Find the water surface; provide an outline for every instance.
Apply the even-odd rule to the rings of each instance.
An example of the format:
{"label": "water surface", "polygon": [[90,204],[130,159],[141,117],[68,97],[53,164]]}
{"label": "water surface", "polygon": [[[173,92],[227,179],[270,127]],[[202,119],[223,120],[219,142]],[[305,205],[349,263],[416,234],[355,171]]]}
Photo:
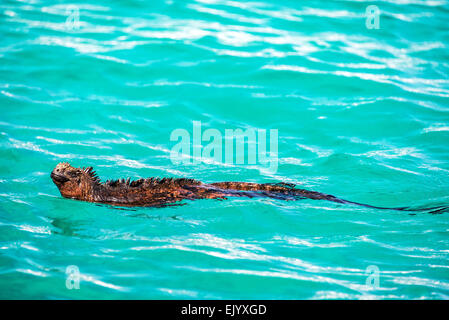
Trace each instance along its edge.
{"label": "water surface", "polygon": [[[446,0],[422,1],[234,1],[220,0],[156,1],[97,1],[90,3],[73,3],[65,1],[2,1],[0,5],[0,210],[0,298],[55,299],[355,299],[447,299],[449,295],[449,214],[394,212],[312,200],[290,202],[262,199],[203,200],[175,208],[122,210],[62,198],[48,175],[57,163],[65,160],[76,166],[94,166],[102,179],[129,177],[187,177],[209,182],[226,180],[260,182],[287,182],[347,199],[375,205],[424,207],[449,203],[449,124],[448,33],[449,5]],[[204,163],[193,165],[174,165],[170,159],[170,133],[176,128],[192,129],[192,121],[201,121],[204,128],[224,129],[251,128],[279,130],[279,165],[276,173],[268,173],[253,166]],[[366,28],[365,9],[374,3],[380,10],[380,29]],[[76,265],[81,273],[80,290],[66,288],[66,267]],[[379,269],[379,287],[367,285],[369,265]],[[79,26],[72,17],[74,7],[79,13]]]}

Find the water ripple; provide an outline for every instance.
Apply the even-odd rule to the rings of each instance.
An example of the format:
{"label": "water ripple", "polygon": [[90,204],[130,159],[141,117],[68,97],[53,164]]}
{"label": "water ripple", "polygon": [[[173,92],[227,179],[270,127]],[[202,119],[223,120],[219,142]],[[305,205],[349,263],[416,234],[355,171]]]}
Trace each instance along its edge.
{"label": "water ripple", "polygon": [[[199,299],[448,299],[448,223],[443,215],[382,211],[351,205],[310,200],[292,201],[234,199],[196,201],[172,208],[114,210],[110,207],[63,199],[48,175],[57,162],[68,161],[77,166],[94,166],[102,179],[159,176],[189,177],[205,181],[287,182],[354,201],[376,205],[423,207],[447,204],[448,196],[449,64],[447,60],[447,0],[375,1],[381,12],[379,29],[366,29],[365,13],[370,1],[333,1],[327,2],[206,0],[131,2],[83,4],[31,1],[2,1],[0,8],[2,38],[0,42],[0,101],[4,110],[0,122],[0,290],[14,285],[18,290],[1,290],[0,298],[45,298],[68,299],[102,298]],[[174,165],[170,160],[172,131],[179,128],[191,130],[193,120],[202,121],[203,129],[278,129],[278,172],[266,172],[256,165],[201,161],[196,165]],[[67,290],[65,269],[72,264],[80,267],[81,290]],[[380,286],[374,289],[366,285],[368,266],[379,268]],[[74,4],[79,9],[79,25],[74,29],[69,16]],[[191,153],[185,159],[202,160]]]}

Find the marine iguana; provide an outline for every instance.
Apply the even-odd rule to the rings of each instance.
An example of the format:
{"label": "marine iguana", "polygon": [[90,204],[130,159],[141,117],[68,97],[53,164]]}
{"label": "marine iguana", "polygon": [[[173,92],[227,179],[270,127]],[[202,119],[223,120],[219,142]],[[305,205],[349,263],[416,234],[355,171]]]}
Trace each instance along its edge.
{"label": "marine iguana", "polygon": [[132,207],[160,207],[174,204],[183,200],[210,199],[226,199],[230,197],[263,197],[284,200],[296,200],[303,199],[326,200],[343,204],[352,204],[371,208],[407,211],[418,211],[433,210],[432,213],[438,213],[447,210],[448,206],[442,206],[424,209],[413,209],[405,207],[391,208],[380,207],[344,200],[328,194],[296,188],[295,184],[283,183],[265,183],[261,184],[244,182],[219,182],[207,184],[193,179],[179,178],[150,178],[131,181],[130,179],[108,180],[102,183],[92,167],[76,168],[65,162],[57,165],[51,173],[51,177],[63,197],[90,202],[100,203],[117,206]]}

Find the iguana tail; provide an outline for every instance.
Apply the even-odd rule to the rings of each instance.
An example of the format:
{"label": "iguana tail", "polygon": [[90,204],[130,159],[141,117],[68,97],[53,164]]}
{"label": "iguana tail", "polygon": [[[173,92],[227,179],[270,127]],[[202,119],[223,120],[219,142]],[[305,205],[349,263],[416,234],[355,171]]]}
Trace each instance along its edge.
{"label": "iguana tail", "polygon": [[437,214],[449,211],[449,206],[437,206],[426,208],[394,207],[382,207],[365,204],[342,199],[334,196],[314,191],[296,188],[295,184],[283,183],[267,183],[263,184],[242,182],[220,182],[209,184],[213,187],[223,191],[227,196],[248,197],[265,197],[283,200],[314,199],[315,200],[326,200],[338,203],[347,204],[351,204],[371,208],[385,210],[391,210],[413,212],[426,212],[434,214]]}

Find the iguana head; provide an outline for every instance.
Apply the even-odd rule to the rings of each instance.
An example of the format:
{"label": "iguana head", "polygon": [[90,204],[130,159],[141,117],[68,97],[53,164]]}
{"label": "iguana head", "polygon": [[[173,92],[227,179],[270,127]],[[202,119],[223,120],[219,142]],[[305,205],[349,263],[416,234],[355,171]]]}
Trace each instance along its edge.
{"label": "iguana head", "polygon": [[73,198],[81,200],[89,200],[93,186],[99,183],[99,181],[95,173],[91,167],[81,169],[73,167],[68,163],[60,163],[55,167],[51,173],[51,177],[53,181],[58,188],[62,196],[68,198]]}

